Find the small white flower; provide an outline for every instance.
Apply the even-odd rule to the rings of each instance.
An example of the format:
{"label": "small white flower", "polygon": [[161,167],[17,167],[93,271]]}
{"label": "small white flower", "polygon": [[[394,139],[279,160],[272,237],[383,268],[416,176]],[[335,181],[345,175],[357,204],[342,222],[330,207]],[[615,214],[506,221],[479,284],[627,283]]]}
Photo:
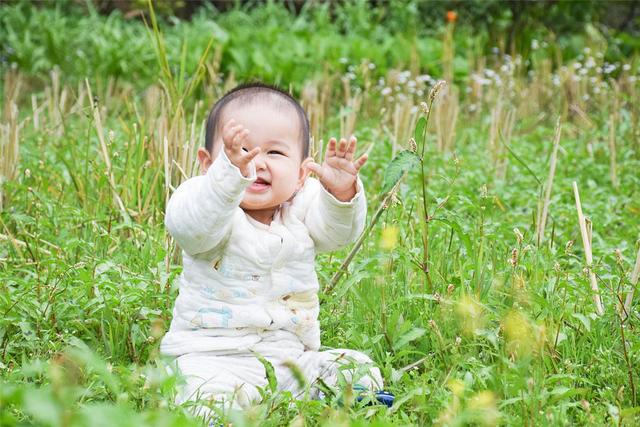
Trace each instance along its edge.
{"label": "small white flower", "polygon": [[535,39],[533,39],[531,43],[531,49],[533,50],[537,50],[539,48],[539,44],[537,40]]}
{"label": "small white flower", "polygon": [[343,64],[346,64],[348,61],[349,60],[345,57],[341,57],[340,59],[339,57],[339,62]]}
{"label": "small white flower", "polygon": [[594,58],[591,56],[589,56],[586,61],[585,63],[585,67],[589,69],[594,68],[596,65]]}
{"label": "small white flower", "polygon": [[623,64],[622,68],[624,72],[625,71],[629,71],[631,69],[631,65],[629,64]]}

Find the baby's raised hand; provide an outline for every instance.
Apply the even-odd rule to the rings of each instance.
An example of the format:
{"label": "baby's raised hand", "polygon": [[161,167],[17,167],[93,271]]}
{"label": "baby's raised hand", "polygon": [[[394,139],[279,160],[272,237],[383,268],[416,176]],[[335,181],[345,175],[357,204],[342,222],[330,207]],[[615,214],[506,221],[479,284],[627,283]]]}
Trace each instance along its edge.
{"label": "baby's raised hand", "polygon": [[222,136],[225,152],[231,163],[239,169],[243,176],[248,177],[250,174],[249,163],[261,152],[258,146],[252,150],[247,152],[247,139],[250,131],[240,124],[238,124],[231,118],[223,127],[222,132]]}
{"label": "baby's raised hand", "polygon": [[312,162],[307,165],[308,169],[317,175],[323,186],[335,197],[339,200],[345,202],[350,201],[356,194],[356,185],[358,172],[367,161],[368,156],[365,154],[354,161],[353,159],[357,144],[356,138],[353,135],[348,142],[343,137],[338,144],[335,138],[331,138],[328,144],[324,161],[322,165]]}

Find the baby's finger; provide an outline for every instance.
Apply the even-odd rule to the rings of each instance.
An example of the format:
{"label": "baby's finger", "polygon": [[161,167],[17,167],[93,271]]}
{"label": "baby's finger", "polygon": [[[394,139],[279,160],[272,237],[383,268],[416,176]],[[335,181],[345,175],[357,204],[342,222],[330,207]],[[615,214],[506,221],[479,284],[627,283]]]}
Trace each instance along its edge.
{"label": "baby's finger", "polygon": [[356,169],[356,171],[359,171],[366,163],[368,159],[368,155],[366,154],[364,154],[354,162],[354,165]]}
{"label": "baby's finger", "polygon": [[345,159],[351,161],[355,152],[357,144],[357,140],[354,135],[350,137],[345,156]]}
{"label": "baby's finger", "polygon": [[314,162],[309,162],[306,166],[306,168],[318,176],[318,178],[322,181],[324,173],[322,166]]}
{"label": "baby's finger", "polygon": [[329,141],[327,147],[326,153],[325,156],[326,158],[333,157],[336,155],[336,138],[332,137]]}
{"label": "baby's finger", "polygon": [[346,172],[349,174],[353,175],[357,174],[357,170],[355,165],[354,163],[343,158],[338,158],[334,166],[337,170]]}
{"label": "baby's finger", "polygon": [[236,125],[236,123],[234,119],[229,119],[224,125],[222,129],[222,134],[225,135],[227,134],[230,129]]}
{"label": "baby's finger", "polygon": [[233,137],[232,142],[232,148],[235,152],[242,149],[242,145],[248,134],[246,129],[245,129],[241,127],[241,128],[236,131]]}
{"label": "baby's finger", "polygon": [[257,147],[244,154],[241,158],[241,162],[246,165],[247,164],[251,162],[261,151],[260,147]]}
{"label": "baby's finger", "polygon": [[231,118],[224,126],[222,130],[222,135],[224,140],[225,139],[230,140],[233,134],[232,130],[236,127],[237,127],[237,123],[232,119]]}
{"label": "baby's finger", "polygon": [[338,146],[337,153],[336,152],[337,157],[341,157],[344,158],[346,154],[347,142],[344,138],[341,138]]}
{"label": "baby's finger", "polygon": [[223,140],[228,148],[233,148],[235,144],[234,144],[237,134],[243,129],[242,125],[237,125],[232,127],[227,130],[226,134],[223,135]]}

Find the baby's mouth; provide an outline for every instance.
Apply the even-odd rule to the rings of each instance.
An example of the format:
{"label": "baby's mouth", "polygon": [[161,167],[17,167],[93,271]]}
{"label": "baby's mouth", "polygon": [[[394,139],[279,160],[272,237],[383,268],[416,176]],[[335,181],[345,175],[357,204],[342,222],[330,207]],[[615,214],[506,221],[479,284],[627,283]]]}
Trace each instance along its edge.
{"label": "baby's mouth", "polygon": [[267,189],[271,186],[271,184],[265,180],[261,178],[257,178],[255,182],[254,182],[249,186],[248,190],[255,192],[265,191]]}

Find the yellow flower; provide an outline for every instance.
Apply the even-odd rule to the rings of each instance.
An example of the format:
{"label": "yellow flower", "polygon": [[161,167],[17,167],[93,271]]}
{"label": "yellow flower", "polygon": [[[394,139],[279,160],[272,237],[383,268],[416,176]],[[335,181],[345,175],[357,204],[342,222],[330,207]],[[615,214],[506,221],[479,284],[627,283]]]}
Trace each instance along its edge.
{"label": "yellow flower", "polygon": [[463,295],[456,307],[456,312],[462,325],[463,332],[468,335],[472,335],[473,334],[484,325],[484,313],[482,305],[471,295]]}
{"label": "yellow flower", "polygon": [[454,395],[459,397],[460,396],[464,393],[465,387],[465,386],[464,382],[459,379],[453,378],[448,381],[447,385]]}
{"label": "yellow flower", "polygon": [[399,231],[396,226],[386,226],[382,231],[381,242],[380,244],[383,249],[388,250],[393,250],[397,244],[398,237]]}
{"label": "yellow flower", "polygon": [[505,316],[502,322],[502,326],[506,341],[507,351],[511,354],[518,357],[528,356],[538,350],[540,343],[544,344],[545,334],[544,329],[535,327],[519,310],[513,310]]}
{"label": "yellow flower", "polygon": [[491,391],[486,390],[477,393],[468,400],[467,409],[473,413],[475,421],[481,425],[496,425],[500,414],[497,408],[496,399],[494,395]]}

